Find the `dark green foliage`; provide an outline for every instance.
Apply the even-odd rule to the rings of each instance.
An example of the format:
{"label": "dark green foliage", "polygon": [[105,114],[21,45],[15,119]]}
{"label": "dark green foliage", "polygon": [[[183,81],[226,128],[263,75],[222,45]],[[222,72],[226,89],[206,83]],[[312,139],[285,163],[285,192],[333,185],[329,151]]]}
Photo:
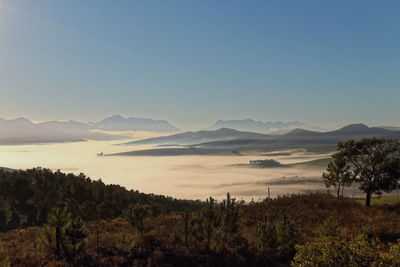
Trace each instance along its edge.
{"label": "dark green foliage", "polygon": [[290,258],[294,254],[296,229],[295,230],[294,224],[290,222],[289,218],[286,214],[282,214],[276,221],[271,221],[267,215],[263,217],[262,221],[258,222],[256,228],[257,234],[255,243],[259,254],[263,257],[272,259],[277,258]]}
{"label": "dark green foliage", "polygon": [[206,251],[215,250],[219,252],[227,252],[235,254],[242,249],[247,248],[247,240],[243,235],[243,231],[241,221],[241,207],[244,203],[237,203],[228,192],[227,198],[218,205],[215,203],[214,199],[210,197],[206,202],[206,205],[200,210],[196,216],[192,216],[191,212],[187,211],[181,215],[181,219],[175,229],[175,233],[176,239],[188,249],[192,247],[200,249],[204,247]]}
{"label": "dark green foliage", "polygon": [[338,157],[343,158],[351,166],[350,171],[352,178],[361,186],[358,188],[366,193],[366,206],[370,206],[370,202],[372,194],[375,193],[379,194],[383,191],[388,192],[398,188],[398,181],[400,178],[400,142],[398,141],[379,138],[366,138],[359,141],[350,140],[344,143],[339,143],[337,147],[338,153],[337,152]]}
{"label": "dark green foliage", "polygon": [[122,232],[123,233],[118,233],[116,236],[116,247],[123,252],[129,252],[133,249],[135,245],[135,241],[132,237],[132,236],[126,233]]}
{"label": "dark green foliage", "polygon": [[322,177],[327,188],[334,187],[336,188],[337,199],[339,199],[341,194],[343,198],[343,191],[345,186],[351,184],[353,180],[351,178],[350,167],[346,161],[344,156],[339,152],[332,155],[332,159],[327,168],[327,173],[323,173]]}
{"label": "dark green foliage", "polygon": [[265,257],[272,254],[273,253],[277,246],[277,241],[275,225],[269,220],[268,216],[264,216],[262,221],[258,222],[256,228],[256,237],[255,244],[257,249],[260,256]]}
{"label": "dark green foliage", "polygon": [[195,227],[195,223],[197,223],[197,221],[193,218],[192,213],[193,212],[188,211],[184,211],[186,212],[181,213],[181,218],[180,220],[177,224],[175,228],[175,237],[178,242],[186,248],[186,250],[189,250],[192,245],[194,239],[196,235],[194,231]]}
{"label": "dark green foliage", "polygon": [[288,258],[294,255],[296,240],[297,229],[295,227],[288,216],[284,212],[275,223],[277,245],[277,256],[281,258]]}
{"label": "dark green foliage", "polygon": [[127,209],[123,211],[123,217],[132,225],[136,227],[139,233],[140,242],[141,240],[142,242],[144,227],[144,223],[145,219],[146,219],[152,215],[151,205],[139,204],[131,204]]}
{"label": "dark green foliage", "polygon": [[70,245],[70,249],[74,255],[75,254],[81,252],[84,248],[86,244],[85,243],[85,239],[87,236],[87,234],[83,225],[83,223],[82,218],[78,217],[74,219],[71,219],[68,226],[65,230],[65,237],[68,245],[69,244]]}
{"label": "dark green foliage", "polygon": [[83,251],[86,244],[84,239],[88,236],[86,235],[82,220],[79,216],[74,219],[66,206],[55,208],[48,214],[48,224],[44,226],[41,241],[42,245],[48,254],[53,254],[58,258],[65,258],[70,262],[74,262],[82,251]]}
{"label": "dark green foliage", "polygon": [[236,200],[231,198],[230,193],[227,193],[227,199],[223,201],[220,205],[219,210],[219,221],[220,223],[218,239],[218,246],[220,251],[226,251],[235,252],[247,246],[247,240],[243,236],[242,232],[241,217],[241,204],[236,202]]}
{"label": "dark green foliage", "polygon": [[340,225],[339,224],[336,220],[331,217],[330,217],[324,221],[324,223],[317,228],[317,233],[318,237],[337,237],[342,236],[340,229]]}
{"label": "dark green foliage", "polygon": [[12,212],[10,206],[8,202],[1,198],[0,199],[0,231],[3,231],[8,228],[8,224],[9,224],[12,218],[13,213]]}
{"label": "dark green foliage", "polygon": [[85,220],[111,219],[122,215],[122,211],[132,204],[137,203],[150,204],[153,214],[166,213],[172,211],[182,211],[186,209],[198,207],[203,204],[199,201],[193,201],[179,200],[168,197],[150,194],[145,194],[132,190],[128,191],[123,187],[116,185],[106,185],[100,180],[94,181],[82,174],[77,176],[72,174],[65,174],[59,171],[56,172],[46,169],[37,168],[24,171],[6,172],[0,168],[0,231],[5,231],[11,229],[35,225],[41,225],[46,223],[47,216],[52,209],[59,206],[64,205],[68,206],[74,218],[78,216]]}
{"label": "dark green foliage", "polygon": [[197,217],[197,228],[196,230],[198,234],[198,240],[205,242],[205,248],[208,252],[210,250],[215,242],[216,235],[217,231],[221,224],[221,219],[214,199],[211,197],[206,201],[206,205],[201,209],[198,219]]}

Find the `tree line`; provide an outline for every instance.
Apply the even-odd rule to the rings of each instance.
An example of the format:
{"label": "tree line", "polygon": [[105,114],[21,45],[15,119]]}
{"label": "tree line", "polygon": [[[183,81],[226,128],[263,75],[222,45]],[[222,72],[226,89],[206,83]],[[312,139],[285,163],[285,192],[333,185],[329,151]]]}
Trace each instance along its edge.
{"label": "tree line", "polygon": [[111,219],[122,215],[122,213],[129,205],[137,203],[146,204],[157,210],[161,213],[167,213],[173,211],[181,211],[195,208],[202,205],[201,201],[180,200],[170,197],[159,195],[149,194],[145,194],[135,190],[128,190],[124,187],[117,185],[106,185],[100,180],[94,181],[82,174],[77,175],[71,174],[66,174],[59,171],[54,172],[48,169],[35,168],[33,169],[14,171],[11,172],[0,169],[0,231],[4,231],[12,229],[36,225],[41,225],[47,222],[48,215],[52,209],[63,206],[67,206],[74,217],[79,217],[86,221],[104,219]]}

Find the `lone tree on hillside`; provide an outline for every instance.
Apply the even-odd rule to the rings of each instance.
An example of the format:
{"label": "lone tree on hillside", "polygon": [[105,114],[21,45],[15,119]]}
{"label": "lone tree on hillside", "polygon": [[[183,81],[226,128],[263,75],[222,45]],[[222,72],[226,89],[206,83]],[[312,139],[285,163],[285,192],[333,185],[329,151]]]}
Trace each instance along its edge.
{"label": "lone tree on hillside", "polygon": [[335,187],[337,192],[337,198],[339,199],[341,195],[343,195],[344,186],[351,184],[353,180],[351,178],[350,167],[343,156],[341,152],[339,152],[332,155],[332,161],[328,165],[327,169],[327,173],[324,172],[322,176],[324,178],[324,182],[327,188]]}
{"label": "lone tree on hillside", "polygon": [[347,162],[350,167],[349,169],[352,179],[356,181],[361,186],[358,188],[366,193],[366,206],[370,206],[371,197],[373,193],[389,192],[397,188],[400,175],[400,145],[399,141],[383,139],[384,138],[366,138],[359,141],[350,140],[344,143],[338,143],[337,150],[337,157],[342,158]]}

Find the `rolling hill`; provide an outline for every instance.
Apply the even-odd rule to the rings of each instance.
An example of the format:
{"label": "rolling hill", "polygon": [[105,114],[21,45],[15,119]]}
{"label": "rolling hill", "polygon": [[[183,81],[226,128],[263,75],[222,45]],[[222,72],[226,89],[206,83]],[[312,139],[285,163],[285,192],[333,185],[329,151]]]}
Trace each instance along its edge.
{"label": "rolling hill", "polygon": [[334,131],[324,132],[319,132],[300,129],[295,129],[286,134],[273,136],[272,138],[266,139],[245,139],[225,141],[217,141],[197,144],[196,147],[209,148],[217,147],[224,148],[254,147],[273,146],[292,146],[315,145],[334,145],[340,142],[346,141],[350,139],[359,139],[373,137],[380,137],[392,139],[400,139],[400,131],[394,131],[376,127],[369,127],[363,124],[352,124]]}
{"label": "rolling hill", "polygon": [[125,156],[163,156],[168,155],[172,156],[177,155],[239,155],[244,152],[254,149],[260,149],[286,147],[319,147],[326,146],[333,148],[339,141],[346,141],[350,139],[360,139],[370,137],[380,137],[392,139],[400,139],[400,131],[394,131],[376,127],[369,127],[363,124],[352,124],[334,131],[324,132],[319,132],[300,129],[295,129],[286,134],[280,135],[270,135],[248,132],[243,132],[227,128],[223,128],[213,131],[208,131],[188,132],[166,136],[140,140],[127,143],[123,145],[131,145],[156,144],[160,145],[164,144],[180,146],[186,146],[182,148],[163,148],[133,151],[118,153],[112,155]]}
{"label": "rolling hill", "polygon": [[227,128],[221,128],[221,129],[210,131],[205,130],[193,132],[192,131],[166,136],[151,138],[124,143],[123,145],[135,145],[152,144],[185,145],[190,145],[204,142],[208,142],[224,140],[250,139],[266,139],[272,137],[269,135],[262,134],[250,132],[245,132]]}

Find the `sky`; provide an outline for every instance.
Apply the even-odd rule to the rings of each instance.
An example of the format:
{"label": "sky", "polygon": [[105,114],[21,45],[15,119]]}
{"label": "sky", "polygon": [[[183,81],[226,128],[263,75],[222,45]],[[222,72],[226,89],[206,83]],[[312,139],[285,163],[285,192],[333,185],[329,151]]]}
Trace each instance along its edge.
{"label": "sky", "polygon": [[70,119],[85,121],[95,121],[114,114],[167,120],[183,129],[207,126],[219,119],[238,119],[251,118],[264,121],[300,121],[321,126],[362,122],[371,125],[387,125],[400,126],[400,0],[373,1],[366,0],[340,1],[289,1],[181,0],[116,1],[102,0],[0,0],[0,117],[9,119],[22,116],[33,120]]}

